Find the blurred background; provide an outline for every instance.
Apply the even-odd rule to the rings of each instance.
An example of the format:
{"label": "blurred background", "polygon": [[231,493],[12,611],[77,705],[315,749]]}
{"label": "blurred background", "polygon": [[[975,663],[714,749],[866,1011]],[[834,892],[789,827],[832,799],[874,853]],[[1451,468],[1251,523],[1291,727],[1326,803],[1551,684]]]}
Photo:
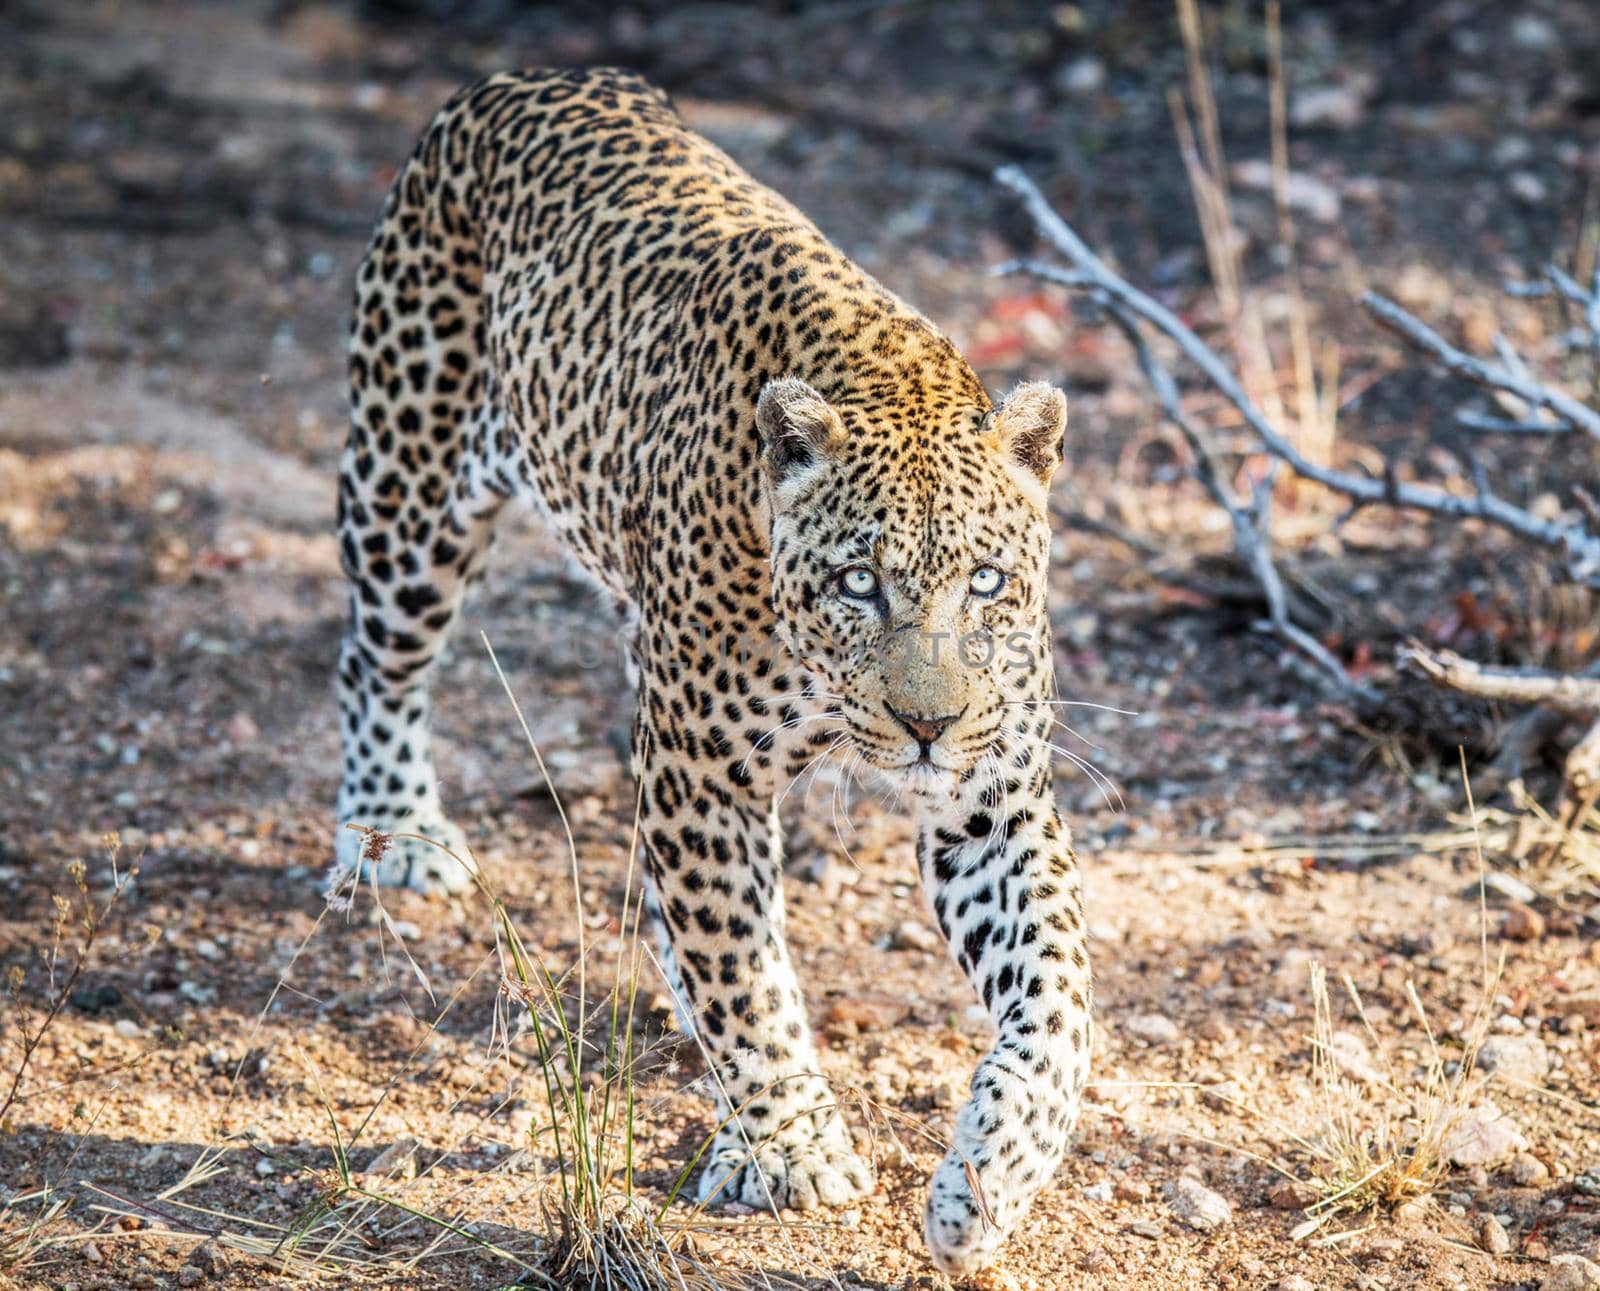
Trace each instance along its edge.
{"label": "blurred background", "polygon": [[[0,11],[0,948],[20,962],[50,943],[49,895],[74,859],[98,866],[108,830],[144,861],[133,921],[165,932],[62,1013],[66,1037],[39,1060],[101,1073],[144,1053],[73,1166],[156,1189],[184,1148],[245,1126],[314,1154],[318,1110],[284,1056],[291,1036],[309,1046],[351,1107],[374,1095],[416,1025],[414,989],[380,971],[370,936],[316,944],[301,963],[303,995],[244,1038],[295,942],[316,928],[338,765],[331,673],[346,607],[330,523],[344,416],[343,335],[352,275],[389,182],[432,112],[459,84],[504,67],[617,62],[668,89],[688,121],[807,212],[842,249],[948,331],[997,394],[1022,377],[1061,381],[1072,405],[1067,468],[1059,483],[1054,609],[1062,694],[1096,704],[1063,740],[1115,784],[1108,789],[1064,761],[1060,789],[1084,843],[1100,958],[1103,1071],[1129,1079],[1230,1080],[1290,1113],[1306,1082],[1307,960],[1363,972],[1383,1047],[1412,1044],[1404,981],[1416,973],[1445,1030],[1464,1020],[1480,947],[1459,750],[1483,781],[1491,868],[1505,872],[1486,931],[1513,956],[1495,1011],[1550,1045],[1544,1073],[1581,1112],[1532,1099],[1515,1113],[1544,1177],[1524,1186],[1483,1167],[1456,1183],[1468,1243],[1478,1214],[1505,1215],[1515,1260],[1580,1246],[1594,1204],[1563,1183],[1593,1164],[1596,1082],[1595,852],[1528,844],[1558,809],[1574,727],[1548,722],[1511,768],[1496,760],[1522,710],[1451,697],[1395,670],[1395,649],[1411,637],[1490,663],[1580,672],[1600,653],[1595,599],[1550,557],[1494,529],[1368,509],[1340,528],[1341,499],[1281,481],[1273,528],[1308,630],[1381,703],[1354,703],[1255,626],[1263,609],[1185,443],[1163,419],[1124,340],[1079,298],[991,266],[1048,250],[993,168],[1019,164],[1093,248],[1197,330],[1310,455],[1354,470],[1470,490],[1454,418],[1469,393],[1411,355],[1356,305],[1376,287],[1471,354],[1492,355],[1498,334],[1541,375],[1593,403],[1596,355],[1572,309],[1503,290],[1554,262],[1588,285],[1600,246],[1600,21],[1588,0],[1291,3],[1277,28],[1258,4],[844,0],[778,4],[244,3],[11,0]],[[610,737],[631,710],[606,618],[532,517],[511,517],[435,690],[443,792],[544,946],[574,944],[548,893],[565,869],[553,811],[476,639],[487,630],[528,710],[603,903],[619,893],[633,794]],[[1076,1269],[1120,1270],[1136,1285],[1260,1286],[1301,1269],[1326,1284],[1509,1285],[1513,1267],[1425,1242],[1318,1256],[1291,1244],[1258,1176],[1194,1143],[1262,1134],[1188,1092],[1106,1091],[1023,1259],[1049,1287]],[[922,918],[905,827],[876,802],[820,787],[796,809],[796,942],[840,1070],[937,1125],[984,1029]],[[1492,436],[1472,450],[1505,495],[1543,517],[1574,516],[1572,486],[1600,478],[1592,437]],[[919,1167],[907,1161],[881,1218],[832,1238],[835,1264],[915,1287]],[[1159,1189],[1180,1168],[1200,1170],[1242,1209],[1224,1238],[1159,1247],[1127,1223],[1170,1224]],[[467,973],[482,949],[482,922],[399,894],[394,907],[440,980]],[[0,1156],[31,1178],[75,1123],[72,1098],[46,1089],[13,1120]],[[1232,409],[1185,371],[1184,399],[1246,485],[1262,464]],[[222,1200],[288,1223],[301,1185],[242,1169]],[[704,1105],[662,1092],[656,1169],[670,1179]],[[442,1172],[483,1173],[516,1137],[477,1106],[474,1138]],[[488,1004],[477,987],[431,1063],[467,1062]],[[460,1097],[384,1129],[447,1137]],[[121,1255],[82,1284],[128,1285]],[[509,1194],[491,1185],[481,1207],[502,1223]]]}

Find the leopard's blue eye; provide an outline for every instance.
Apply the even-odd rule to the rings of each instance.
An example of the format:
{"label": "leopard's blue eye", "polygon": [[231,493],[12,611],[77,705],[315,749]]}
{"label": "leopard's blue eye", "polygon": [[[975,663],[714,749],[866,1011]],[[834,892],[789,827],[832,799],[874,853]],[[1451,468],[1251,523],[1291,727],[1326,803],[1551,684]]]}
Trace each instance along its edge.
{"label": "leopard's blue eye", "polygon": [[872,570],[865,567],[854,567],[843,572],[839,578],[839,584],[842,592],[848,596],[860,599],[870,598],[877,593],[879,585],[878,578]]}
{"label": "leopard's blue eye", "polygon": [[970,581],[970,589],[973,594],[982,597],[991,597],[997,594],[1005,584],[1005,575],[999,570],[991,566],[984,566],[973,572]]}

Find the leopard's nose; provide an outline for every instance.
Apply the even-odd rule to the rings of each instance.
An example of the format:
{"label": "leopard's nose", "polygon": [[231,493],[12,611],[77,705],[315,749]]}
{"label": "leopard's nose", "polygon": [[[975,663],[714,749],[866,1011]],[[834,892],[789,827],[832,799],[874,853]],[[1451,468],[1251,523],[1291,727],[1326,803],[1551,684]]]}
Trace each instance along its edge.
{"label": "leopard's nose", "polygon": [[934,743],[955,720],[959,714],[952,714],[944,716],[928,716],[903,714],[891,705],[886,704],[889,713],[918,740],[924,749]]}

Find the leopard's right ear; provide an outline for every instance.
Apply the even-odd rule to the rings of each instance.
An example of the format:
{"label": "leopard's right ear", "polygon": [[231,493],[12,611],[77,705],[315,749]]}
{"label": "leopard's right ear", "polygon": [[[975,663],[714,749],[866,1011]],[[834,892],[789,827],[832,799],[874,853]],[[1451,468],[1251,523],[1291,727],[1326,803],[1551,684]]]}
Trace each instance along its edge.
{"label": "leopard's right ear", "polygon": [[756,421],[762,445],[762,464],[775,488],[840,449],[847,440],[847,432],[841,417],[816,390],[799,378],[781,378],[768,383],[760,394],[756,410]]}

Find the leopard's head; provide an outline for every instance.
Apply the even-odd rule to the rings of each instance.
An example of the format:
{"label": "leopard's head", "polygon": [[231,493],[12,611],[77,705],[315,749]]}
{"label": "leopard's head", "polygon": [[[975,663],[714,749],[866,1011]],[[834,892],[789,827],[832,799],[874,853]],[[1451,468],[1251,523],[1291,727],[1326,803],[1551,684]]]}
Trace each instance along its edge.
{"label": "leopard's head", "polygon": [[771,513],[772,593],[779,635],[814,678],[814,688],[843,720],[834,736],[906,791],[939,796],[974,778],[1020,715],[1018,703],[1045,696],[1051,666],[1045,600],[1051,536],[1047,508],[1048,485],[1062,458],[1067,403],[1060,391],[1041,383],[1022,385],[997,409],[980,404],[917,409],[843,400],[833,405],[802,381],[784,378],[765,387],[757,409],[767,501]]}

